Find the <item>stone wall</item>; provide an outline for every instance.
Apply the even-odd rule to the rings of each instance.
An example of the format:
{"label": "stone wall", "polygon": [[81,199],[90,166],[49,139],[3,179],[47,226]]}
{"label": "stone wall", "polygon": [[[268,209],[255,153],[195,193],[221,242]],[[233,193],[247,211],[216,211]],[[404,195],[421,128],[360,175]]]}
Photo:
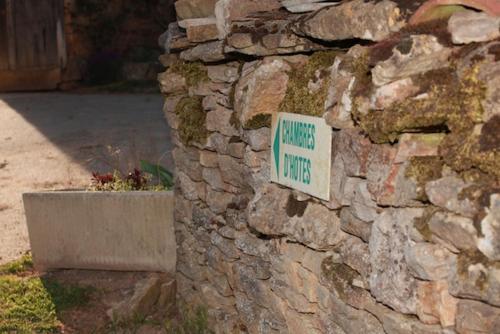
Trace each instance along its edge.
{"label": "stone wall", "polygon": [[[335,2],[257,0],[179,0],[176,5],[179,19],[161,38],[167,51],[160,59],[168,69],[158,77],[165,97],[164,113],[174,133],[176,173],[176,232],[178,244],[177,284],[179,297],[190,305],[200,304],[208,308],[216,333],[500,333],[500,71],[499,6],[490,1],[461,1],[475,10],[458,6],[432,7],[440,1],[394,1],[349,1]],[[270,154],[271,120],[281,111],[324,117],[334,133],[332,159],[330,201],[321,200],[270,182]]]}

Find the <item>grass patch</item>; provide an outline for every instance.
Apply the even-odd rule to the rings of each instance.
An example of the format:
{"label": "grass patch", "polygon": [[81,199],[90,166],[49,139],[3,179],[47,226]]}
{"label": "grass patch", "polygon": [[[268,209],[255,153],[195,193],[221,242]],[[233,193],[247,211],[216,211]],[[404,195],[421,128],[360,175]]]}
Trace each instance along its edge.
{"label": "grass patch", "polygon": [[0,275],[11,274],[19,274],[33,269],[33,262],[32,257],[30,253],[26,253],[28,254],[23,255],[20,259],[0,266]]}
{"label": "grass patch", "polygon": [[19,260],[0,267],[0,333],[13,332],[18,334],[29,333],[52,333],[59,332],[61,325],[58,315],[64,311],[76,307],[86,305],[89,301],[93,288],[74,285],[64,285],[52,279],[42,277],[23,275],[32,268],[32,259],[28,253]]}
{"label": "grass patch", "polygon": [[167,334],[213,334],[213,331],[210,330],[208,324],[208,313],[206,308],[200,306],[194,309],[192,309],[186,306],[181,306],[177,316],[173,319],[166,322],[165,327]]}

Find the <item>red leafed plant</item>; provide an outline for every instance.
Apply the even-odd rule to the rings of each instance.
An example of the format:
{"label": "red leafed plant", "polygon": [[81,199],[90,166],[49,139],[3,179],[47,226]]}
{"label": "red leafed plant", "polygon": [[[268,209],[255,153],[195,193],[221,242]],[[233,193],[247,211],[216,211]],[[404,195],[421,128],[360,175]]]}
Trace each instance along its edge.
{"label": "red leafed plant", "polygon": [[126,179],[127,183],[131,185],[134,190],[141,190],[144,188],[148,181],[146,177],[144,176],[143,172],[139,170],[136,168],[134,168],[133,172],[129,173]]}
{"label": "red leafed plant", "polygon": [[160,190],[154,185],[148,185],[149,180],[142,171],[135,169],[124,177],[120,172],[116,171],[112,174],[110,173],[102,174],[95,172],[92,175],[90,190],[95,191],[128,191],[151,190]]}
{"label": "red leafed plant", "polygon": [[98,184],[103,186],[114,181],[114,175],[110,173],[105,174],[101,174],[96,172],[93,172],[92,175],[92,183],[94,184]]}

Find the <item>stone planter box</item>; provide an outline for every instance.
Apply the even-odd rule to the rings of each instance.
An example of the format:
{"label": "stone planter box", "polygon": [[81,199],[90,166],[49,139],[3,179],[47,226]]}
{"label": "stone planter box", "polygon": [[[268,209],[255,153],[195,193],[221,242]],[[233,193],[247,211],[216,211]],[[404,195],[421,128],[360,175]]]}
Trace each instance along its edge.
{"label": "stone planter box", "polygon": [[25,193],[23,198],[33,257],[36,268],[41,270],[63,268],[135,271],[157,271],[174,273],[176,261],[176,245],[173,220],[174,204],[174,192],[148,192],[144,191],[126,192],[55,191],[51,192]]}

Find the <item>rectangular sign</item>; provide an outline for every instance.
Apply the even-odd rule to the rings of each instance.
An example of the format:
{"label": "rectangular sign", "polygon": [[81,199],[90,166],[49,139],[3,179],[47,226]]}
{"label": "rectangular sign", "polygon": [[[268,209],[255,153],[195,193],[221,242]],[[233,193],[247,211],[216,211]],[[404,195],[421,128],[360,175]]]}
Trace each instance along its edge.
{"label": "rectangular sign", "polygon": [[278,113],[274,120],[272,129],[271,168],[271,181],[286,186],[296,189],[324,200],[329,200],[330,192],[331,149],[332,139],[332,128],[328,126],[323,118],[290,113]]}

